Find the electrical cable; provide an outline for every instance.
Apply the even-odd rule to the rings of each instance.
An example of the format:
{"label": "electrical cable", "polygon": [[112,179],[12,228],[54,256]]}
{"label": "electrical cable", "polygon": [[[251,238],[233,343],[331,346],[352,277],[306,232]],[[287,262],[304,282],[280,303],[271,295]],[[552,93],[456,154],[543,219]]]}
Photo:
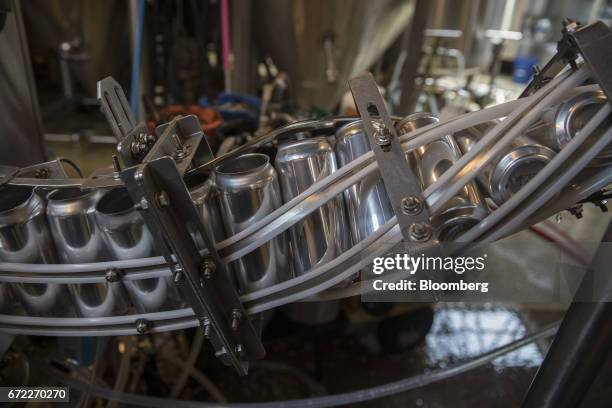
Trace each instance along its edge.
{"label": "electrical cable", "polygon": [[80,168],[75,162],[70,159],[63,157],[58,157],[57,160],[61,162],[65,163],[69,165],[73,168],[80,178],[83,178],[84,176]]}
{"label": "electrical cable", "polygon": [[[190,375],[209,393],[214,400],[223,403],[227,403],[228,401],[226,397],[218,387],[201,371],[198,368],[194,367],[190,371]],[[181,367],[185,367],[185,362],[173,356],[165,355],[162,358],[167,361],[176,366]]]}
{"label": "electrical cable", "polygon": [[[110,389],[94,384],[92,392],[97,398],[110,399],[123,404],[152,407],[199,408],[320,408],[352,404],[369,401],[391,396],[425,386],[458,375],[482,366],[500,357],[541,339],[553,336],[558,328],[560,322],[556,322],[520,339],[511,342],[467,361],[389,383],[360,390],[326,396],[295,400],[253,403],[243,403],[223,404],[206,402],[177,400],[126,393],[115,394]],[[81,390],[85,389],[89,385],[58,370],[53,370],[57,377],[68,386]]]}

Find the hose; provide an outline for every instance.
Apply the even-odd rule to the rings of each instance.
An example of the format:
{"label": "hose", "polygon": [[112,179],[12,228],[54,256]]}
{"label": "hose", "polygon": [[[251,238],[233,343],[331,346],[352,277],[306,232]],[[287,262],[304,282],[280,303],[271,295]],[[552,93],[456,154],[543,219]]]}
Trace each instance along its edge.
{"label": "hose", "polygon": [[[223,403],[227,403],[228,401],[224,394],[221,391],[204,373],[194,366],[190,371],[190,375],[209,393],[214,400]],[[161,358],[163,358],[172,364],[180,367],[184,367],[185,363],[181,360],[173,356],[165,355]]]}
{"label": "hose", "polygon": [[[244,403],[224,404],[194,401],[174,400],[128,393],[114,394],[110,389],[97,385],[92,386],[92,394],[99,398],[110,399],[123,404],[152,407],[197,408],[308,408],[320,408],[352,404],[374,400],[413,390],[466,372],[482,366],[502,356],[541,339],[553,336],[558,328],[560,322],[556,322],[537,331],[532,334],[492,350],[479,356],[457,364],[393,382],[365,389],[349,392],[305,399],[255,403]],[[86,389],[89,385],[80,380],[70,377],[62,372],[55,370],[56,375],[68,386],[81,390]]]}
{"label": "hose", "polygon": [[[134,346],[132,337],[126,337],[124,341],[125,341],[125,349],[122,355],[120,360],[120,364],[118,372],[116,376],[116,380],[113,388],[113,392],[120,392],[124,391],[128,381],[130,372],[131,360],[135,347]],[[107,404],[107,408],[111,408],[116,406],[115,402],[110,402]]]}
{"label": "hose", "polygon": [[548,178],[578,149],[593,132],[605,119],[612,110],[609,104],[605,104],[591,119],[583,129],[558,153],[553,158],[548,164],[533,177],[530,181],[492,213],[479,223],[456,240],[465,243],[474,241],[484,233],[489,230],[505,217],[525,200]]}
{"label": "hose", "polygon": [[190,350],[188,358],[182,366],[183,369],[179,375],[179,376],[169,395],[170,398],[177,398],[181,393],[186,384],[186,383],[194,368],[197,359],[200,354],[202,347],[204,338],[204,334],[203,330],[196,330],[196,332]]}

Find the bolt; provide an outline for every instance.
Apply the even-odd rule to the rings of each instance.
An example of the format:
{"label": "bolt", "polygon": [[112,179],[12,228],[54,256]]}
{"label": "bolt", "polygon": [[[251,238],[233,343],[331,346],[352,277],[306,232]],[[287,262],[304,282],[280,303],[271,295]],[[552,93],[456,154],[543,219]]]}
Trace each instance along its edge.
{"label": "bolt", "polygon": [[216,269],[216,265],[214,261],[210,258],[206,258],[203,260],[202,267],[202,272],[205,279],[209,279],[213,276],[212,275]]}
{"label": "bolt", "polygon": [[215,357],[219,358],[225,356],[227,353],[227,351],[225,347],[223,345],[220,349],[215,352]]}
{"label": "bolt", "polygon": [[158,194],[157,199],[157,200],[160,206],[165,207],[169,206],[170,205],[170,201],[168,196],[166,192],[164,191]]}
{"label": "bolt", "polygon": [[173,268],[174,279],[173,279],[175,284],[179,284],[183,279],[183,270],[181,266],[179,265],[175,265]]}
{"label": "bolt", "polygon": [[121,279],[122,274],[120,270],[116,268],[110,268],[112,269],[108,269],[105,275],[105,279],[110,283],[112,283],[120,281]]}
{"label": "bolt", "polygon": [[242,317],[242,313],[237,309],[233,309],[231,316],[232,320],[231,322],[231,326],[232,330],[237,331],[239,327],[240,321]]}
{"label": "bolt", "polygon": [[206,338],[210,338],[211,330],[211,325],[210,321],[208,317],[205,317],[201,319],[200,324],[203,330],[205,339]]}
{"label": "bolt", "polygon": [[185,147],[182,143],[178,135],[174,134],[172,136],[172,140],[175,146],[175,149],[174,158],[179,161],[184,158],[187,154],[188,153],[186,148]]}
{"label": "bolt", "polygon": [[409,215],[415,215],[421,212],[423,208],[423,204],[420,198],[415,196],[410,196],[402,198],[402,208],[403,212]]}
{"label": "bolt", "polygon": [[238,356],[243,357],[245,353],[243,346],[241,344],[237,344],[235,348],[235,351]]}
{"label": "bolt", "polygon": [[608,212],[607,200],[602,200],[597,204],[601,211],[604,212]]}
{"label": "bolt", "polygon": [[39,168],[41,169],[37,169],[34,174],[34,177],[40,179],[44,179],[48,178],[49,174],[49,170],[46,168]]}
{"label": "bolt", "polygon": [[415,223],[409,226],[409,231],[410,237],[415,241],[421,242],[429,240],[431,237],[432,233],[430,225],[426,223]]}
{"label": "bolt", "polygon": [[112,155],[113,169],[114,167],[113,176],[111,176],[115,179],[119,179],[120,177],[120,175],[121,169],[118,157],[116,155]]}
{"label": "bolt", "polygon": [[148,332],[150,330],[151,326],[151,322],[145,319],[138,319],[136,322],[136,329],[139,334],[144,334]]}
{"label": "bolt", "polygon": [[141,198],[141,199],[139,203],[135,204],[135,208],[140,211],[147,211],[149,207],[148,202],[145,197]]}
{"label": "bolt", "polygon": [[375,140],[377,144],[383,148],[387,147],[391,144],[392,137],[391,133],[387,127],[383,125],[381,125],[379,129],[376,131]]}
{"label": "bolt", "polygon": [[568,211],[578,219],[581,219],[583,216],[583,206],[580,204],[570,208]]}

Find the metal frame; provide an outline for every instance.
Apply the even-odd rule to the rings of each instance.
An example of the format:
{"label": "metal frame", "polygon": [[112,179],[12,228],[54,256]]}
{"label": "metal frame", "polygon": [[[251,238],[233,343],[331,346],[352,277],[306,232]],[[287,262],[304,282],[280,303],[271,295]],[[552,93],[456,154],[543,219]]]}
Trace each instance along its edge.
{"label": "metal frame", "polygon": [[363,127],[375,156],[385,187],[405,241],[410,251],[415,252],[429,248],[437,243],[433,229],[430,224],[429,214],[422,196],[418,176],[411,171],[405,159],[405,153],[400,143],[398,135],[393,122],[389,116],[383,99],[374,78],[371,73],[366,73],[349,80],[349,85],[358,110],[362,119]]}

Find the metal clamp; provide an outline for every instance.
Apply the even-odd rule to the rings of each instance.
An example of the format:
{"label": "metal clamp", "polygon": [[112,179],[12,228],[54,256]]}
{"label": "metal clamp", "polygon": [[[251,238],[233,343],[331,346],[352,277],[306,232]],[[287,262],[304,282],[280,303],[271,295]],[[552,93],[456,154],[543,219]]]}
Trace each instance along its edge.
{"label": "metal clamp", "polygon": [[[217,254],[211,238],[206,232],[182,178],[193,151],[185,157],[185,163],[175,160],[168,155],[131,167],[121,172],[121,177],[135,203],[140,203],[144,220],[154,236],[160,251],[171,268],[176,286],[193,310],[223,363],[233,366],[241,376],[247,373],[249,359],[263,358],[265,351],[257,331],[247,316],[223,263]],[[202,248],[208,250],[208,256],[201,255]],[[164,135],[172,129],[172,125],[162,131]],[[160,145],[159,150],[163,151],[166,145]],[[204,243],[204,248],[198,247],[198,243]],[[156,154],[157,150],[152,150],[149,154]]]}
{"label": "metal clamp", "polygon": [[394,124],[388,114],[382,97],[371,73],[366,73],[349,80],[349,85],[358,110],[362,119],[364,129],[376,158],[381,175],[403,236],[409,250],[417,251],[430,246],[437,241],[434,232],[430,224],[429,215],[422,196],[418,176],[411,171],[405,159],[405,153],[401,146]]}

